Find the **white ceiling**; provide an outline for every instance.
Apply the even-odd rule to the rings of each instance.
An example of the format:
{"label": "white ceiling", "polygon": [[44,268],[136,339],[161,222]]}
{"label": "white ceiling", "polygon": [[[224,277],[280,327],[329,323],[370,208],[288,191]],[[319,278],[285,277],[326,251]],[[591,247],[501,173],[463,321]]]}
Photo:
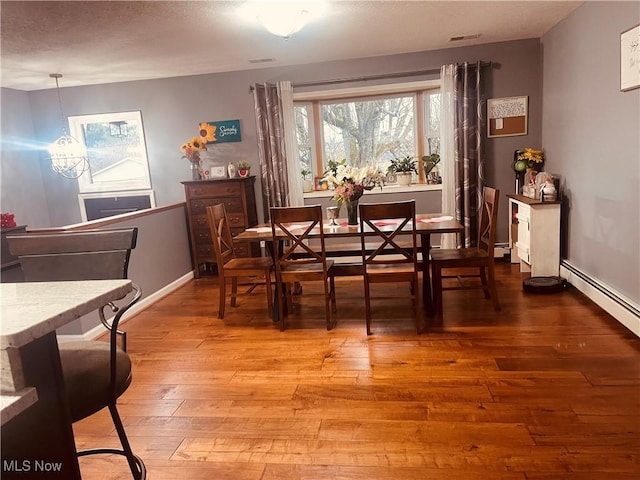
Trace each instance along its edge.
{"label": "white ceiling", "polygon": [[[329,1],[325,17],[311,22],[288,40],[271,35],[256,21],[241,20],[235,13],[243,1],[2,1],[0,6],[1,24],[1,86],[25,91],[54,88],[56,82],[49,77],[49,73],[63,73],[60,85],[64,87],[282,66],[439,49],[528,38],[540,37],[582,3],[572,1],[347,1]],[[449,42],[451,36],[481,34],[477,39]],[[274,59],[265,63],[250,63],[260,59]]]}

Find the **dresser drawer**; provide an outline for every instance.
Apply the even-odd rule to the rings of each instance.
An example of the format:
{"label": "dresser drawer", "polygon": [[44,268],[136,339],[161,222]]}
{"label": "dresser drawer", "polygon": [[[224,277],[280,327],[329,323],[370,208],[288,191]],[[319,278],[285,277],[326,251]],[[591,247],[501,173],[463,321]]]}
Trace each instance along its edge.
{"label": "dresser drawer", "polygon": [[207,244],[212,245],[211,233],[209,228],[193,228],[194,242],[197,244]]}
{"label": "dresser drawer", "polygon": [[238,257],[250,257],[252,253],[251,250],[251,246],[249,242],[234,242],[234,247],[235,255]]}
{"label": "dresser drawer", "polygon": [[235,182],[223,183],[213,182],[209,184],[202,184],[192,185],[188,187],[188,193],[190,198],[223,197],[240,197],[242,188],[240,184]]}
{"label": "dresser drawer", "polygon": [[[239,229],[239,231],[243,231],[245,227],[245,215],[242,213],[227,213],[228,221],[229,219],[230,228],[234,229]],[[193,228],[209,228],[208,219],[207,214],[201,214],[199,215],[193,215],[192,218]]]}
{"label": "dresser drawer", "polygon": [[213,244],[211,243],[208,244],[204,243],[202,244],[196,244],[196,254],[198,258],[201,262],[207,261],[211,262],[215,262],[215,254],[213,248]]}
{"label": "dresser drawer", "polygon": [[206,207],[222,203],[224,204],[227,214],[237,213],[244,214],[244,208],[242,198],[239,197],[235,198],[226,198],[204,198],[191,200],[190,205],[192,215],[206,215]]}

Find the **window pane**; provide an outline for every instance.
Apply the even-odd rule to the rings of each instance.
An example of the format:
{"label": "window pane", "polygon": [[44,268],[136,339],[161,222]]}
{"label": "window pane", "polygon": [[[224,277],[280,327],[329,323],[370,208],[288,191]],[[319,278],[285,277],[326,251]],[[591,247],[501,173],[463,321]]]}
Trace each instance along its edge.
{"label": "window pane", "polygon": [[310,105],[295,105],[294,108],[296,136],[299,159],[303,170],[305,169],[312,172],[312,162],[311,135],[309,120],[310,110]]}
{"label": "window pane", "polygon": [[430,92],[425,95],[425,123],[426,155],[435,154],[440,152],[440,98],[440,94],[436,92]]}
{"label": "window pane", "polygon": [[329,161],[337,161],[347,158],[347,163],[356,166],[383,164],[394,158],[416,155],[414,117],[414,96],[403,96],[401,97],[322,104],[324,162],[325,168]]}
{"label": "window pane", "polygon": [[129,180],[138,181],[145,178],[146,161],[142,156],[140,146],[140,131],[137,124],[124,122],[116,129],[112,123],[88,123],[84,125],[84,139],[88,152],[90,168],[91,182],[118,181]]}
{"label": "window pane", "polygon": [[88,152],[89,170],[79,177],[78,181],[81,193],[113,191],[122,191],[146,189],[151,187],[142,119],[140,111],[103,114],[75,116],[69,116],[70,129],[74,137],[85,144]]}

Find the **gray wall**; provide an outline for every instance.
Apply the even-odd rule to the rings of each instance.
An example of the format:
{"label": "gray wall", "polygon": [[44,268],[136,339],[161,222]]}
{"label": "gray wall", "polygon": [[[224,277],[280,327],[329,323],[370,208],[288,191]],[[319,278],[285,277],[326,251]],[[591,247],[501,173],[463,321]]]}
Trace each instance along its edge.
{"label": "gray wall", "polygon": [[620,33],[640,23],[640,2],[587,2],[545,35],[542,40],[544,56],[542,136],[549,170],[559,174],[562,179],[561,192],[564,197],[563,216],[564,258],[579,270],[640,304],[640,89],[620,92]]}
{"label": "gray wall", "polygon": [[[111,222],[103,228],[132,227],[138,227],[137,246],[131,253],[128,273],[128,278],[139,285],[145,298],[155,293],[188,274],[192,271],[189,242],[186,224],[186,212],[183,203],[172,208],[155,210],[152,214],[136,214],[131,218]],[[58,334],[78,334],[87,332],[99,324],[99,318],[95,312],[59,329]]]}
{"label": "gray wall", "polygon": [[[184,191],[179,181],[189,179],[190,174],[187,161],[181,158],[179,146],[195,134],[200,121],[241,119],[242,142],[214,145],[210,150],[224,163],[246,159],[254,165],[258,165],[253,99],[248,86],[259,82],[285,80],[296,82],[376,75],[384,73],[434,69],[448,63],[483,60],[496,62],[500,67],[485,69],[488,97],[526,95],[530,97],[529,135],[486,140],[488,182],[502,190],[502,211],[498,241],[506,242],[508,237],[505,194],[513,190],[513,174],[510,165],[514,149],[530,146],[540,147],[541,113],[540,73],[541,60],[539,39],[524,40],[426,52],[289,67],[144,81],[109,84],[61,89],[65,115],[73,115],[132,110],[142,111],[150,163],[152,183],[159,206],[184,200]],[[76,182],[62,178],[51,172],[46,160],[46,151],[41,151],[40,158],[50,221],[26,214],[22,221],[33,227],[66,225],[80,221]],[[61,127],[56,93],[54,89],[28,93],[36,139],[46,145],[59,136]],[[261,187],[257,185],[258,213],[262,216]],[[3,207],[5,211],[18,210],[9,197]],[[13,177],[7,185],[3,179],[2,187],[17,188]],[[15,158],[3,156],[2,162],[13,163]],[[409,78],[397,81],[416,80]]]}
{"label": "gray wall", "polygon": [[1,116],[0,171],[0,209],[4,212],[14,213],[17,224],[21,225],[29,223],[39,226],[50,226],[50,221],[40,163],[40,156],[35,143],[37,136],[34,130],[28,93],[10,89],[2,89],[1,96]]}

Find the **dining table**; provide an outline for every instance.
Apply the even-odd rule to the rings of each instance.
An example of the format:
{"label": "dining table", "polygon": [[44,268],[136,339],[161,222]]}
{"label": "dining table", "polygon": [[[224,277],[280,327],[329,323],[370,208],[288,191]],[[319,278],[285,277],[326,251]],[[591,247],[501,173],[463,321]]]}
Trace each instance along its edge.
{"label": "dining table", "polygon": [[0,311],[1,417],[1,457],[0,477],[4,480],[54,478],[77,480],[81,478],[60,359],[56,330],[112,301],[123,297],[133,289],[131,280],[114,280],[5,283],[0,284]]}
{"label": "dining table", "polygon": [[[434,315],[433,295],[429,270],[429,256],[432,235],[449,233],[460,234],[464,231],[463,225],[451,216],[438,213],[416,214],[416,232],[420,239],[419,251],[421,255],[420,269],[422,273],[422,294],[424,311],[430,316]],[[326,246],[326,256],[331,257],[346,257],[359,258],[361,263],[361,245],[360,241],[361,233],[359,225],[349,225],[346,219],[340,218],[334,221],[324,220],[323,229]],[[270,255],[274,256],[273,242],[287,239],[283,232],[281,237],[276,230],[276,238],[274,238],[270,223],[263,223],[240,232],[234,237],[234,241],[264,242]],[[374,221],[375,226],[383,230],[394,230],[396,219]],[[366,243],[366,236],[375,238],[376,234],[366,226],[364,233]],[[319,227],[310,232],[310,238],[319,237]],[[411,234],[411,227],[407,226],[399,234]],[[278,321],[278,313],[274,308],[274,321]]]}

